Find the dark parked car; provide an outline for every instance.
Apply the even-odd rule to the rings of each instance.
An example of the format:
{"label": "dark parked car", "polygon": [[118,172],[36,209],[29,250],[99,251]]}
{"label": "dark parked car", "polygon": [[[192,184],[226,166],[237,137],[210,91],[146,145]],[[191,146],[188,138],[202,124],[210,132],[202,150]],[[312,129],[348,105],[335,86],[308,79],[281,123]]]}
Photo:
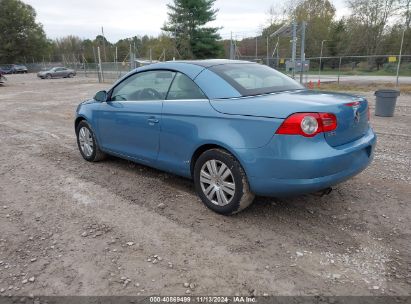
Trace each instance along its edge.
{"label": "dark parked car", "polygon": [[9,68],[6,73],[9,74],[27,73],[28,71],[27,67],[23,65],[19,64],[12,64]]}
{"label": "dark parked car", "polygon": [[5,74],[0,68],[0,84],[2,84],[7,80],[5,76],[2,75]]}
{"label": "dark parked car", "polygon": [[38,77],[43,79],[60,78],[71,78],[75,76],[76,75],[76,71],[72,69],[70,69],[63,67],[54,67],[48,70],[40,71],[37,75]]}
{"label": "dark parked car", "polygon": [[23,73],[27,73],[28,71],[27,67],[23,65],[17,64],[14,64],[10,65],[0,66],[0,72],[3,74],[10,74]]}

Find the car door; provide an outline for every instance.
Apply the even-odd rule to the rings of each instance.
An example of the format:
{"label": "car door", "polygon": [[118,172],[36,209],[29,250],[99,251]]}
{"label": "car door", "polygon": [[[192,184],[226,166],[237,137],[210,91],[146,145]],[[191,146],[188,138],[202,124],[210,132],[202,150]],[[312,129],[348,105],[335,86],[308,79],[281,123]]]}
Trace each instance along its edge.
{"label": "car door", "polygon": [[60,68],[59,71],[59,77],[66,77],[68,76],[67,69],[65,68]]}
{"label": "car door", "polygon": [[163,106],[162,115],[162,121],[160,137],[160,149],[157,163],[159,168],[181,175],[190,176],[190,153],[198,143],[202,129],[212,128],[209,117],[211,108],[207,97],[195,83],[187,76],[181,73],[177,73],[175,77]]}
{"label": "car door", "polygon": [[50,73],[53,78],[59,77],[58,72],[59,74],[59,68],[54,68],[50,70]]}
{"label": "car door", "polygon": [[56,71],[55,77],[56,77],[60,78],[65,76],[65,72],[64,70],[66,69],[62,68],[57,68]]}
{"label": "car door", "polygon": [[100,144],[102,148],[116,154],[147,163],[153,162],[157,159],[159,148],[159,139],[162,107],[163,103],[175,74],[175,72],[160,70],[136,73],[132,75],[124,80],[111,90],[109,97],[109,101],[100,105],[100,110],[97,116]]}

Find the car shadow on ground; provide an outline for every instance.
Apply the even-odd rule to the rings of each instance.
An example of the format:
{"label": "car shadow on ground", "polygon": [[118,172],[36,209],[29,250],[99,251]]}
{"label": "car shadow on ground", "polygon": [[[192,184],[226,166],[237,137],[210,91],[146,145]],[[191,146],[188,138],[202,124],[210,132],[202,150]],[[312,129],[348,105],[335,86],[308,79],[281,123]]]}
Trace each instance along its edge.
{"label": "car shadow on ground", "polygon": [[[272,224],[273,218],[284,222],[303,227],[305,225],[321,225],[335,230],[336,224],[352,227],[359,231],[365,231],[364,225],[355,220],[351,220],[347,213],[351,212],[350,206],[353,199],[352,193],[342,184],[336,186],[332,192],[328,195],[321,196],[317,194],[309,194],[286,198],[276,198],[256,196],[253,204],[245,210],[229,218],[237,222],[247,220],[247,224],[252,224],[261,225],[261,221],[270,221]],[[110,167],[110,170],[117,169],[125,170],[129,174],[136,175],[142,178],[147,178],[160,181],[165,184],[168,190],[174,189],[178,192],[187,193],[190,197],[194,196],[198,198],[192,180],[184,178],[139,164],[133,162],[110,156],[102,165]],[[222,217],[210,211],[207,214],[213,217]],[[192,213],[191,216],[195,217],[196,213]],[[154,191],[159,191],[158,188]]]}
{"label": "car shadow on ground", "polygon": [[[256,246],[262,249],[287,243],[292,240],[293,245],[327,252],[331,248],[336,252],[343,253],[348,243],[353,250],[361,247],[361,242],[356,235],[365,233],[369,228],[363,218],[361,205],[351,211],[352,201],[358,197],[358,191],[353,191],[350,185],[341,184],[328,196],[320,197],[313,195],[305,195],[284,199],[256,197],[254,203],[244,211],[228,217],[217,214],[205,207],[197,195],[191,180],[119,158],[110,156],[104,161],[97,163],[89,163],[84,161],[76,149],[58,148],[58,158],[56,154],[56,146],[46,146],[39,157],[44,157],[69,173],[86,182],[90,182],[103,188],[129,202],[131,208],[141,206],[202,235],[217,243],[225,244],[234,252],[254,252]],[[164,208],[158,208],[162,203]],[[131,212],[141,212],[136,210]]]}

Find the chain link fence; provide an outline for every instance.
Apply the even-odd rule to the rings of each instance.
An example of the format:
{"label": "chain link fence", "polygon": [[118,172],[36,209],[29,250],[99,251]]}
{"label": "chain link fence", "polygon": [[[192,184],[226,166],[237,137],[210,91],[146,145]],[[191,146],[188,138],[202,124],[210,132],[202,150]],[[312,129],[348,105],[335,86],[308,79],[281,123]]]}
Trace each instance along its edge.
{"label": "chain link fence", "polygon": [[[295,79],[305,84],[312,82],[332,82],[339,83],[342,81],[355,81],[382,82],[396,84],[398,72],[399,83],[406,80],[408,84],[411,83],[411,55],[402,55],[401,58],[397,55],[379,55],[377,56],[340,56],[332,57],[330,56],[306,58],[303,70],[301,67],[301,62],[298,57],[295,62],[295,69],[291,58],[281,58],[246,56],[236,57],[236,59],[245,60],[262,64],[266,64]],[[106,82],[111,83],[120,78],[135,68],[155,62],[149,60],[139,59],[132,62],[128,61],[124,62],[102,62],[101,66],[97,63],[91,63],[75,61],[71,62],[63,61],[32,63],[25,63],[29,73],[34,73],[54,67],[64,66],[76,70],[78,76],[96,79],[101,82]]]}
{"label": "chain link fence", "polygon": [[[268,65],[298,80],[302,80],[303,84],[312,81],[334,82],[347,81],[354,79],[361,79],[371,81],[380,81],[396,83],[397,73],[401,83],[401,77],[411,77],[411,55],[402,55],[401,58],[397,55],[376,55],[374,56],[331,56],[306,58],[303,70],[301,67],[301,60],[297,58],[295,64],[295,69],[291,58],[272,58],[248,56],[237,57],[237,59],[246,60]],[[411,79],[407,80],[411,84]]]}

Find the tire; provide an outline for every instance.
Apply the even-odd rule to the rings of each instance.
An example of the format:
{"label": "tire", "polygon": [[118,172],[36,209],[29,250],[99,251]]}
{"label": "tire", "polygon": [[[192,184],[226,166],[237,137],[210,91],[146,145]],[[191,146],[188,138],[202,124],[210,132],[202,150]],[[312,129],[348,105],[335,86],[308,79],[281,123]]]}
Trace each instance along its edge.
{"label": "tire", "polygon": [[74,74],[70,73],[68,76],[68,78],[73,78],[74,76]]}
{"label": "tire", "polygon": [[[89,124],[84,120],[79,123],[76,129],[77,144],[80,152],[82,156],[86,161],[93,162],[97,162],[103,160],[106,156],[106,154],[100,150],[93,131]],[[82,138],[88,139],[83,141]],[[85,132],[81,135],[80,132]]]}
{"label": "tire", "polygon": [[[254,194],[250,191],[248,181],[245,173],[241,165],[234,156],[222,149],[211,149],[201,154],[195,164],[194,171],[194,181],[196,190],[203,203],[210,209],[222,215],[231,215],[240,212],[249,206],[254,201]],[[215,166],[213,170],[213,161]]]}
{"label": "tire", "polygon": [[44,77],[47,79],[51,79],[52,78],[51,74],[48,74]]}

